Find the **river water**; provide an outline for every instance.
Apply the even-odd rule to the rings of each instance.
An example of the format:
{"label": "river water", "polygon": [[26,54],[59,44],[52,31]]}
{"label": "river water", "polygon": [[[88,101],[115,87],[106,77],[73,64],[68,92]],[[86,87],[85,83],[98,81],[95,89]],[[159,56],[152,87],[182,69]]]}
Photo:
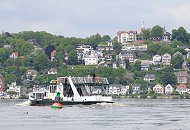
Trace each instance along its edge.
{"label": "river water", "polygon": [[65,106],[59,110],[55,109],[51,109],[50,106],[37,107],[35,106],[28,106],[28,100],[0,100],[0,130],[53,130],[57,129],[64,130],[190,130],[190,100],[168,99],[113,99],[117,103],[111,104],[81,105]]}

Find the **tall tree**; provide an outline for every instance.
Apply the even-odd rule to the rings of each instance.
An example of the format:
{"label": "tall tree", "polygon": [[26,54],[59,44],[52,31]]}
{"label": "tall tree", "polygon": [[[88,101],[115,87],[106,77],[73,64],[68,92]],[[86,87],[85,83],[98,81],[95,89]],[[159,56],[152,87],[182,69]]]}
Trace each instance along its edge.
{"label": "tall tree", "polygon": [[150,32],[151,33],[151,37],[153,37],[157,38],[162,39],[163,35],[163,28],[158,25],[157,25],[153,27]]}
{"label": "tall tree", "polygon": [[141,69],[141,60],[140,62],[139,60],[135,62],[134,66],[136,71],[140,71]]}
{"label": "tall tree", "polygon": [[184,61],[183,56],[180,54],[176,55],[176,56],[172,58],[171,62],[173,67],[176,69],[181,69],[182,67],[182,65]]}
{"label": "tall tree", "polygon": [[16,76],[16,83],[17,85],[21,85],[21,73],[20,68],[22,64],[22,62],[20,58],[17,58],[17,60],[16,58],[14,62],[16,63],[14,63],[16,68],[15,74]]}
{"label": "tall tree", "polygon": [[97,33],[97,34],[91,36],[86,38],[81,42],[84,44],[86,44],[91,45],[95,50],[97,46],[101,41],[101,37],[100,34]]}
{"label": "tall tree", "polygon": [[49,60],[47,55],[43,53],[40,53],[34,60],[34,69],[38,71],[41,71],[47,69],[49,66]]}
{"label": "tall tree", "polygon": [[71,50],[68,54],[68,64],[71,65],[76,65],[78,63],[78,59],[76,50]]}
{"label": "tall tree", "polygon": [[143,39],[147,40],[151,38],[150,30],[148,29],[146,29],[144,30],[142,35]]}
{"label": "tall tree", "polygon": [[175,85],[176,85],[177,81],[176,74],[175,76],[174,71],[172,67],[168,66],[164,68],[163,69],[158,71],[156,75],[157,78],[155,79],[160,83],[164,85],[164,86],[168,84]]}
{"label": "tall tree", "polygon": [[104,42],[112,40],[110,39],[112,38],[108,35],[104,35],[103,37],[102,35],[101,41]]}
{"label": "tall tree", "polygon": [[189,44],[189,35],[183,27],[179,27],[177,30],[175,29],[172,30],[172,41],[175,40],[181,41],[182,43]]}

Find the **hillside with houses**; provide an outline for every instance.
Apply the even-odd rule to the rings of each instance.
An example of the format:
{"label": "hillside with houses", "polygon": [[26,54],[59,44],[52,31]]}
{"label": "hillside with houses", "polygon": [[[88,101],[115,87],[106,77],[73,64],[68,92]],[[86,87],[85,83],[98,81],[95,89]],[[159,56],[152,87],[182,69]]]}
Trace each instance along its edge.
{"label": "hillside with houses", "polygon": [[0,97],[7,95],[14,98],[27,97],[27,93],[31,91],[34,88],[44,88],[52,80],[60,76],[85,76],[95,74],[99,77],[106,77],[110,83],[110,87],[106,89],[106,93],[114,95],[132,95],[155,94],[171,96],[172,95],[189,95],[190,93],[189,71],[190,63],[190,35],[182,26],[177,29],[173,29],[171,33],[166,31],[165,27],[161,27],[157,25],[150,28],[146,28],[143,23],[138,34],[138,30],[128,30],[116,32],[116,37],[112,38],[108,35],[95,34],[86,38],[78,38],[72,37],[56,36],[46,32],[39,32],[25,31],[17,33],[2,32],[0,36]]}

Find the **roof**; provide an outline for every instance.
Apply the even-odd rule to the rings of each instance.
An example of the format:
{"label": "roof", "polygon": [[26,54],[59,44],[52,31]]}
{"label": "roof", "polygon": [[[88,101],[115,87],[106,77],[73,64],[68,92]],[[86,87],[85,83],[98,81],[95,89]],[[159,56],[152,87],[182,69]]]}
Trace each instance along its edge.
{"label": "roof", "polygon": [[56,72],[59,71],[55,68],[51,68],[47,71],[52,72]]}
{"label": "roof", "polygon": [[164,86],[160,84],[157,84],[153,87],[159,86],[163,88],[164,88]]}
{"label": "roof", "polygon": [[155,78],[155,74],[146,74],[144,78]]}
{"label": "roof", "polygon": [[179,77],[187,77],[188,76],[187,71],[177,71],[179,72],[175,72],[175,75]]}
{"label": "roof", "polygon": [[26,73],[30,75],[36,75],[38,72],[35,70],[27,70],[27,72]]}
{"label": "roof", "polygon": [[178,89],[183,88],[183,89],[187,89],[187,86],[185,84],[181,84],[177,86]]}

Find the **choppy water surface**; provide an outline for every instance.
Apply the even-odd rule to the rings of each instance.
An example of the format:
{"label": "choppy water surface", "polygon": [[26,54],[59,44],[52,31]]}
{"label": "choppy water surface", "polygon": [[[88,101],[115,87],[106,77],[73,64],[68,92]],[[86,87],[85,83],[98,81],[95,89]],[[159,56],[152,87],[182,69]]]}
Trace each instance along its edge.
{"label": "choppy water surface", "polygon": [[28,106],[27,100],[0,100],[0,130],[51,130],[55,129],[68,130],[190,130],[190,100],[154,99],[115,99],[116,103],[112,104],[106,104],[86,105],[64,106],[63,109],[58,110],[52,109],[48,106],[40,107]]}

